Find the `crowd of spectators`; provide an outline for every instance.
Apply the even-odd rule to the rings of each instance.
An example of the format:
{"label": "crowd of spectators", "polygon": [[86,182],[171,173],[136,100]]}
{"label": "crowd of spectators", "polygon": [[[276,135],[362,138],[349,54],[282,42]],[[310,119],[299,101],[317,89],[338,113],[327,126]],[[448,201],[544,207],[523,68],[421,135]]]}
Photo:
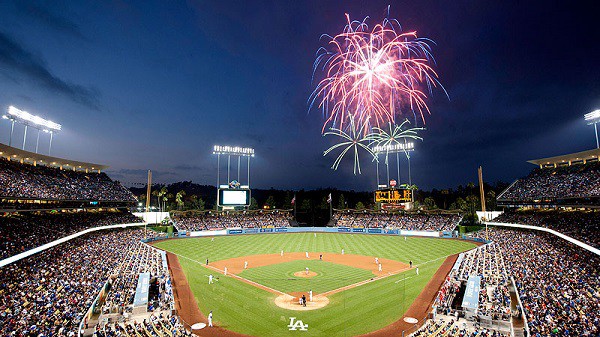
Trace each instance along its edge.
{"label": "crowd of spectators", "polygon": [[106,314],[113,313],[132,313],[139,273],[149,273],[150,277],[150,283],[156,283],[157,293],[150,298],[148,302],[147,309],[151,311],[160,310],[168,310],[170,305],[173,301],[172,293],[169,283],[169,272],[166,263],[163,263],[163,257],[159,251],[139,241],[132,244],[129,248],[130,251],[124,259],[119,262],[119,265],[109,277],[110,288],[101,312]]}
{"label": "crowd of spectators", "polygon": [[359,212],[359,213],[344,211],[340,211],[335,214],[333,224],[339,227],[370,228],[394,229],[407,230],[430,231],[449,231],[454,229],[460,221],[460,216],[456,214],[428,214],[420,213],[416,214],[400,213],[379,213]]}
{"label": "crowd of spectators", "polygon": [[[124,229],[95,232],[79,237],[30,257],[0,268],[0,336],[72,336],[77,334],[79,324],[109,277],[121,268],[132,265],[131,261],[139,251],[139,240],[155,232],[146,233],[141,229]],[[145,268],[134,263],[140,268]]]}
{"label": "crowd of spectators", "polygon": [[410,336],[415,337],[508,337],[510,334],[504,334],[497,331],[470,325],[462,324],[455,320],[441,319],[434,320],[430,319],[425,322],[426,323]]}
{"label": "crowd of spectators", "polygon": [[548,198],[569,198],[596,197],[600,196],[600,162],[596,162],[585,164],[578,164],[548,168],[535,168],[528,176],[518,180],[504,192],[499,197],[499,199],[525,201]]}
{"label": "crowd of spectators", "polygon": [[440,313],[448,314],[452,314],[452,310],[451,306],[455,297],[459,293],[460,285],[466,283],[470,276],[478,276],[481,278],[478,308],[476,316],[481,321],[503,321],[508,322],[511,317],[510,295],[508,287],[509,283],[509,278],[507,274],[499,246],[495,243],[490,243],[461,254],[462,258],[457,269],[453,269],[446,279],[436,298],[435,303]]}
{"label": "crowd of spectators", "polygon": [[145,319],[140,322],[137,321],[124,323],[111,323],[104,325],[97,325],[93,335],[95,337],[128,337],[151,336],[189,337],[193,336],[190,332],[185,329],[176,316],[172,315],[165,315],[161,313],[158,315],[152,315],[149,319]]}
{"label": "crowd of spectators", "polygon": [[[531,336],[600,336],[600,271],[600,257],[553,235],[539,232],[502,229],[490,229],[488,238],[498,245],[502,254],[508,275],[514,278],[526,315]],[[487,234],[480,232],[475,235],[484,238]]]}
{"label": "crowd of spectators", "polygon": [[600,211],[569,211],[547,210],[538,210],[536,211],[527,211],[505,212],[493,220],[495,222],[514,223],[549,228],[588,244],[596,248],[600,248]]}
{"label": "crowd of spectators", "polygon": [[0,158],[0,197],[38,199],[112,201],[131,202],[136,200],[135,196],[126,188],[118,182],[112,180],[104,173],[89,173],[39,165],[22,164],[18,162]]}
{"label": "crowd of spectators", "polygon": [[9,257],[83,230],[89,228],[115,224],[143,222],[142,220],[128,212],[122,212],[118,211],[112,212],[91,212],[31,212],[7,213],[0,217],[0,260]]}
{"label": "crowd of spectators", "polygon": [[287,227],[290,225],[291,215],[289,212],[276,210],[274,211],[265,211],[219,212],[197,212],[173,214],[172,218],[177,229],[181,231],[220,230],[230,228],[264,228]]}

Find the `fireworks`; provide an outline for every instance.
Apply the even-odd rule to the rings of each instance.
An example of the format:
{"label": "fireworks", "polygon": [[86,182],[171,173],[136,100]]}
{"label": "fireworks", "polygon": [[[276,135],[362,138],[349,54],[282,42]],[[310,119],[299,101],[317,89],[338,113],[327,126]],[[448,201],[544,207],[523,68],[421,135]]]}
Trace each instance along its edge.
{"label": "fireworks", "polygon": [[[344,148],[334,162],[332,169],[337,169],[345,154],[353,150],[354,156],[354,173],[360,173],[359,150],[363,149],[377,161],[377,156],[373,150],[374,146],[389,148],[408,138],[423,140],[416,133],[424,128],[417,127],[403,129],[409,117],[413,117],[416,125],[419,121],[425,124],[425,115],[430,113],[426,100],[434,87],[443,88],[433,67],[435,63],[431,51],[431,40],[417,37],[416,32],[403,32],[397,20],[386,18],[371,29],[367,25],[366,18],[362,21],[351,20],[346,13],[347,24],[342,33],[335,36],[325,35],[321,36],[327,41],[326,46],[319,48],[313,67],[313,79],[318,72],[322,72],[324,78],[318,82],[309,99],[310,108],[316,107],[322,110],[325,118],[322,130],[323,135],[334,135],[340,137],[342,141],[324,152],[324,156],[339,148]],[[400,125],[395,125],[398,119],[404,120]],[[383,128],[389,127],[389,132]]]}
{"label": "fireworks", "polygon": [[381,127],[390,123],[394,124],[397,116],[420,116],[421,121],[425,124],[425,114],[431,113],[425,101],[432,87],[441,86],[438,80],[438,75],[432,67],[434,63],[428,39],[418,38],[416,32],[402,32],[399,22],[387,18],[369,30],[366,20],[353,22],[346,13],[347,23],[342,33],[335,36],[323,35],[328,41],[326,46],[319,49],[314,63],[313,76],[321,69],[325,77],[316,86],[309,99],[311,107],[316,106],[324,111],[325,119],[322,132],[329,126],[343,130],[350,114],[356,124],[361,126],[365,133],[369,133],[373,127]]}
{"label": "fireworks", "polygon": [[327,132],[323,136],[332,135],[342,138],[340,142],[327,149],[323,154],[325,156],[334,150],[342,147],[342,152],[338,155],[331,168],[336,170],[344,156],[351,150],[353,150],[354,158],[354,174],[361,174],[359,155],[359,150],[362,148],[375,159],[376,158],[370,147],[374,140],[374,135],[372,134],[364,135],[364,128],[366,124],[361,125],[357,129],[357,126],[352,115],[348,115],[349,121],[347,131],[337,128],[332,128]]}

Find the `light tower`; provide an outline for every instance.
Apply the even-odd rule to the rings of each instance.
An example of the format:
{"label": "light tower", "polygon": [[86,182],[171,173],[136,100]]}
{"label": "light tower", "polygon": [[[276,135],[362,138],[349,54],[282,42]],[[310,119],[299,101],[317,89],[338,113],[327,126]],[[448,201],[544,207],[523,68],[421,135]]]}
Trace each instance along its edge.
{"label": "light tower", "polygon": [[1,117],[5,119],[12,121],[10,136],[8,145],[12,147],[12,139],[15,121],[16,122],[25,126],[23,138],[22,149],[25,150],[26,139],[28,127],[32,127],[38,130],[35,151],[35,153],[38,153],[40,131],[50,134],[50,138],[48,151],[48,155],[50,155],[53,137],[54,133],[61,131],[61,124],[56,123],[31,114],[26,111],[21,110],[10,105],[6,114]]}
{"label": "light tower", "polygon": [[589,113],[584,115],[584,118],[587,123],[587,125],[594,125],[596,140],[597,148],[600,148],[599,138],[598,134],[597,125],[600,121],[600,108]]}

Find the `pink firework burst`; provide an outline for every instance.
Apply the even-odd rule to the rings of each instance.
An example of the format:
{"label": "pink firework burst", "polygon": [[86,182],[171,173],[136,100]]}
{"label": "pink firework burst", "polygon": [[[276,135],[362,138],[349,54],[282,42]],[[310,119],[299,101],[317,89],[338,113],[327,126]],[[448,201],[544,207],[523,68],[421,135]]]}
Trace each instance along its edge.
{"label": "pink firework burst", "polygon": [[400,25],[396,20],[385,19],[370,30],[365,20],[353,21],[346,13],[347,23],[342,33],[335,36],[322,35],[327,41],[327,46],[319,48],[314,65],[313,78],[318,71],[323,71],[324,77],[316,86],[309,99],[311,108],[315,106],[323,110],[325,117],[323,133],[328,126],[343,129],[349,115],[357,125],[366,125],[362,129],[368,132],[373,128],[395,123],[396,117],[419,116],[425,125],[425,114],[431,114],[426,100],[433,87],[441,86],[433,66],[435,62],[431,53],[431,40],[417,37],[416,32],[402,32]]}

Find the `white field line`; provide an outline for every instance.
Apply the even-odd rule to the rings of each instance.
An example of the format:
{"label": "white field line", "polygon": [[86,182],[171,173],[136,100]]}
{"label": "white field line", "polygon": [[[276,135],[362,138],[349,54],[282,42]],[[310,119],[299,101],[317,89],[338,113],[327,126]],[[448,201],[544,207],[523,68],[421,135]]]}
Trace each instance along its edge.
{"label": "white field line", "polygon": [[[229,273],[227,275],[242,281],[250,284],[262,289],[268,289],[270,292],[282,295],[286,294],[280,291],[263,285],[258,283],[239,276],[235,274]],[[206,265],[203,263],[194,259],[182,255],[176,254],[178,257],[182,257],[189,260],[194,262],[206,268],[208,268],[218,272],[222,274],[224,274],[224,270],[219,269],[210,265]]]}
{"label": "white field line", "polygon": [[[388,277],[396,275],[410,269],[401,269],[401,270],[390,272],[386,275],[377,277],[359,282],[332,290],[326,292],[319,295],[325,296],[332,295],[336,293],[340,292],[363,285],[369,283],[383,279]],[[238,279],[263,289],[268,289],[277,294],[284,295],[285,293],[275,289],[271,288],[250,280],[246,279],[235,274],[227,273],[231,276]],[[224,270],[219,269],[215,267],[209,265],[207,266],[201,262],[185,256],[177,254],[174,254],[182,257],[192,261],[210,269],[214,270],[224,275]],[[454,254],[444,256],[434,259],[430,260],[420,264],[420,265],[424,265],[441,259],[444,259]],[[396,281],[395,283],[412,278],[413,276]]]}

